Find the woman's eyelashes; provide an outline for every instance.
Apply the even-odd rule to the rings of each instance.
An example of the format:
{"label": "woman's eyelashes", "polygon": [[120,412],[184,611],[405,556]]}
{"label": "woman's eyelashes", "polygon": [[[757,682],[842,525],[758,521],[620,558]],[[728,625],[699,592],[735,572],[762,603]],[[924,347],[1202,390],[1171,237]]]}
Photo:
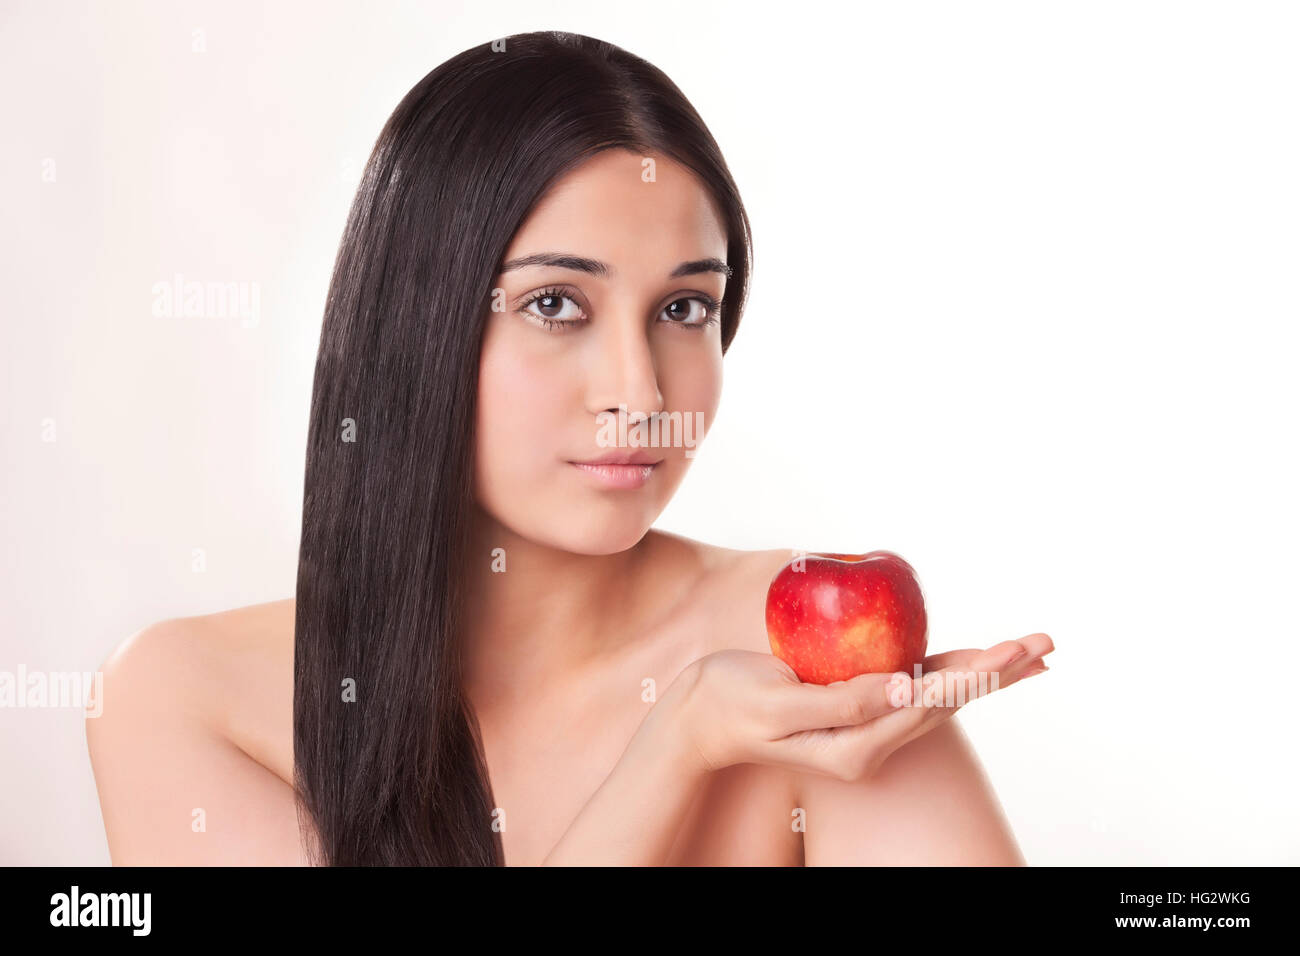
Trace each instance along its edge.
{"label": "woman's eyelashes", "polygon": [[[521,305],[519,311],[527,318],[548,329],[558,329],[586,324],[587,318],[571,295],[567,294],[565,290],[548,288],[530,294]],[[578,310],[578,315],[574,316],[563,303],[571,303]],[[542,314],[531,310],[535,304],[543,310]]]}
{"label": "woman's eyelashes", "polygon": [[[529,294],[518,310],[525,318],[547,329],[555,331],[568,331],[583,325],[590,321],[576,301],[572,291],[561,288],[545,288]],[[658,313],[667,323],[690,329],[701,329],[719,322],[721,301],[703,293],[693,293],[673,300]]]}
{"label": "woman's eyelashes", "polygon": [[717,322],[721,304],[710,296],[689,296],[673,300],[660,314],[669,314],[674,307],[684,304],[699,307],[698,314],[692,307],[685,312],[677,312],[670,317],[669,321],[675,324],[693,328],[699,328]]}

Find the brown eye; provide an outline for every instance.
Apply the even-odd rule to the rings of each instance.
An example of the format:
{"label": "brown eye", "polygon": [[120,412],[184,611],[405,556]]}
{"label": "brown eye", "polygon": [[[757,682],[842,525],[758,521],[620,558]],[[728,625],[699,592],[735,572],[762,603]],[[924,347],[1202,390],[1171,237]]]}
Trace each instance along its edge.
{"label": "brown eye", "polygon": [[574,298],[557,289],[541,290],[530,297],[519,310],[521,314],[530,321],[549,329],[561,329],[565,327],[575,327],[584,323],[586,318]]}
{"label": "brown eye", "polygon": [[544,317],[551,318],[558,318],[560,315],[565,297],[554,295],[545,295],[534,301],[538,304],[540,312]]}
{"label": "brown eye", "polygon": [[716,322],[719,303],[711,298],[692,296],[676,300],[664,309],[662,314],[668,317],[669,323],[689,327],[702,327]]}

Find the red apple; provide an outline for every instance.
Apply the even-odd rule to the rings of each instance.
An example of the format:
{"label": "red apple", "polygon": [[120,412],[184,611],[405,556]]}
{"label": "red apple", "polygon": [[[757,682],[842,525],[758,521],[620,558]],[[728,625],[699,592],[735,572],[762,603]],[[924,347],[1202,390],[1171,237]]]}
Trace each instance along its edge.
{"label": "red apple", "polygon": [[913,675],[913,665],[924,660],[927,643],[927,618],[923,594],[914,569],[903,558],[889,551],[878,550],[864,554],[814,553],[792,559],[771,579],[766,600],[766,624],[772,652],[791,667],[803,682],[825,684],[862,674],[901,671]]}

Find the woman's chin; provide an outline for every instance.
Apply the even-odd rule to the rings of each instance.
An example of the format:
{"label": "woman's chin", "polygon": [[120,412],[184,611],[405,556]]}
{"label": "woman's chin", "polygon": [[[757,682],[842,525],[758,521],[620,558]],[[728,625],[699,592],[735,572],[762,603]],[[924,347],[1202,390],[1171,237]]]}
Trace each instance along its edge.
{"label": "woman's chin", "polygon": [[572,553],[593,556],[611,555],[625,551],[637,545],[650,529],[650,524],[639,514],[636,520],[607,520],[594,527],[587,521],[576,521],[564,529],[558,529],[553,539],[553,546]]}

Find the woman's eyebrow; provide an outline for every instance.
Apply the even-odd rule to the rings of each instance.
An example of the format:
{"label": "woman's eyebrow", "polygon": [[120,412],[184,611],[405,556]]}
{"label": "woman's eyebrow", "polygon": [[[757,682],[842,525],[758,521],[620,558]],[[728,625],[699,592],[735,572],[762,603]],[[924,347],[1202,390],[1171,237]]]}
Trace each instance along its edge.
{"label": "woman's eyebrow", "polygon": [[[564,253],[539,253],[509,260],[503,264],[499,272],[503,273],[530,266],[541,265],[570,269],[587,273],[600,278],[611,278],[615,270],[606,263],[590,258]],[[670,272],[669,277],[673,278],[715,272],[730,278],[733,272],[728,265],[716,257],[708,257],[683,262]]]}

